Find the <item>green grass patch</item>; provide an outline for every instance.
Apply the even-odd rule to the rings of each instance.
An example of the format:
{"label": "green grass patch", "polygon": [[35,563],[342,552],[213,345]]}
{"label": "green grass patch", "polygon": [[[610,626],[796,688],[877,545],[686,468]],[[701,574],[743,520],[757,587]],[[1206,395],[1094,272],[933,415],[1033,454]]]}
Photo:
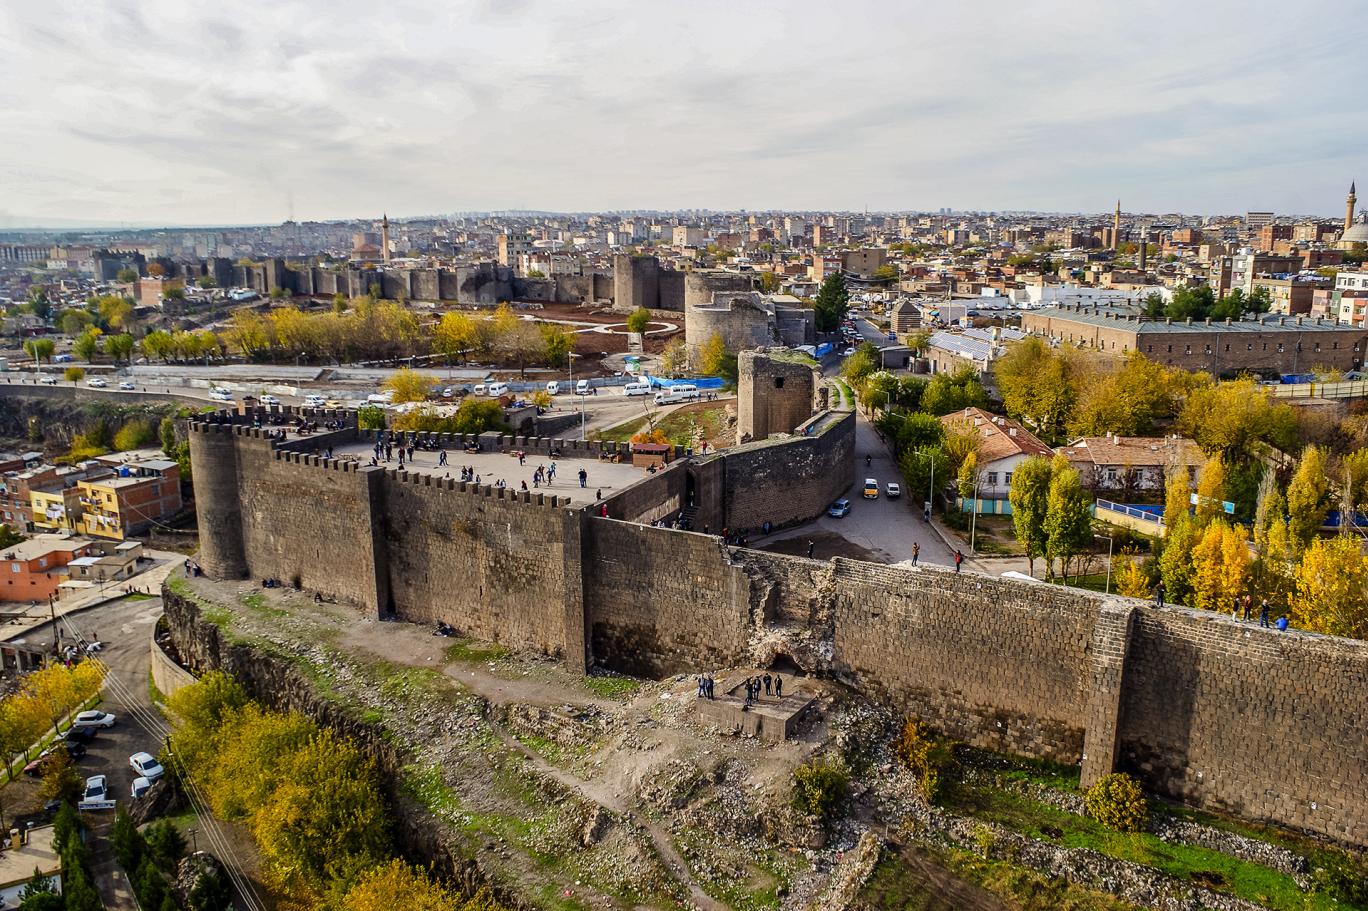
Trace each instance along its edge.
{"label": "green grass patch", "polygon": [[585,689],[602,698],[620,701],[627,701],[637,695],[641,687],[641,682],[633,678],[613,675],[593,675],[580,678]]}
{"label": "green grass patch", "polygon": [[156,596],[140,592],[131,592],[123,596],[122,600],[129,601],[137,601],[154,600]]}
{"label": "green grass patch", "polygon": [[242,595],[240,601],[244,607],[266,618],[278,618],[287,616],[287,611],[270,605],[264,595],[259,593]]}
{"label": "green grass patch", "polygon": [[626,442],[635,434],[641,431],[647,425],[648,417],[644,416],[633,419],[591,434],[592,440]]}
{"label": "green grass patch", "polygon": [[514,737],[520,742],[549,761],[555,763],[560,761],[566,755],[566,748],[557,742],[539,735],[523,733],[514,733]]}
{"label": "green grass patch", "polygon": [[497,661],[508,657],[511,653],[508,648],[494,643],[478,643],[468,640],[459,640],[447,646],[443,653],[444,660],[448,663],[487,663]]}
{"label": "green grass patch", "polygon": [[1326,896],[1303,893],[1290,876],[1207,849],[1167,843],[1148,833],[1122,833],[1107,828],[1092,819],[1076,815],[1018,794],[955,780],[945,790],[940,802],[951,810],[1012,829],[1027,836],[1068,847],[1091,849],[1118,859],[1152,867],[1178,880],[1204,886],[1280,911],[1328,911],[1339,906]]}
{"label": "green grass patch", "polygon": [[1000,861],[986,860],[968,851],[938,847],[916,847],[896,853],[890,850],[880,862],[860,894],[858,907],[872,911],[951,911],[962,906],[961,902],[974,899],[977,888],[1003,899],[1003,906],[1024,911],[1141,911],[1137,907],[1114,897]]}

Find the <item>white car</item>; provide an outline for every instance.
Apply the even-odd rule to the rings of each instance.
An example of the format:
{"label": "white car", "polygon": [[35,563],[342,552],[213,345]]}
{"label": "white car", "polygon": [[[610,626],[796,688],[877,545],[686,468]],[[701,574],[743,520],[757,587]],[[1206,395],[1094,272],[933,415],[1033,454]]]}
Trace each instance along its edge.
{"label": "white car", "polygon": [[215,388],[210,391],[209,396],[211,400],[223,402],[232,402],[233,400],[231,393],[224,389]]}
{"label": "white car", "polygon": [[46,376],[42,378],[41,382],[46,385],[57,385],[58,381],[57,377],[50,376]]}
{"label": "white car", "polygon": [[145,794],[152,786],[152,782],[146,777],[138,777],[133,780],[131,787],[131,797],[135,799],[139,798]]}
{"label": "white car", "polygon": [[102,378],[96,377],[88,380],[87,383],[88,387],[99,388],[106,388],[108,385],[107,381]]}
{"label": "white car", "polygon": [[132,391],[136,389],[135,384],[129,381],[123,381],[119,383],[118,388],[123,391]]}
{"label": "white car", "polygon": [[76,808],[83,810],[112,809],[116,803],[109,795],[107,778],[104,774],[90,777],[86,780],[84,792]]}
{"label": "white car", "polygon": [[885,488],[887,497],[892,498],[899,498],[901,491],[899,482],[886,482]]}
{"label": "white car", "polygon": [[325,400],[323,396],[316,394],[310,394],[305,397],[304,402],[304,406],[312,408],[320,408],[325,406]]}
{"label": "white car", "polygon": [[262,404],[267,405],[280,405],[280,400],[276,397],[269,394],[263,394],[258,397],[258,401]]}
{"label": "white car", "polygon": [[852,347],[848,347],[840,354],[844,357],[848,357],[853,355],[856,353],[856,349]]}
{"label": "white car", "polygon": [[78,713],[73,721],[73,726],[112,728],[116,721],[115,715],[97,710],[90,710]]}
{"label": "white car", "polygon": [[163,776],[165,770],[155,757],[146,752],[137,752],[130,757],[130,766],[137,775],[145,778],[150,782],[154,782]]}

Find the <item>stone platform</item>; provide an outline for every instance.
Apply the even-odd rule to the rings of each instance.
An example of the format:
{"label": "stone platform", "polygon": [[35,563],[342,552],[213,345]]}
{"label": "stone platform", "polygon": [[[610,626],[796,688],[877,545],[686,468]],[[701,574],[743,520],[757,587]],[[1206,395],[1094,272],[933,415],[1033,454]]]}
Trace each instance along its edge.
{"label": "stone platform", "polygon": [[764,671],[749,670],[734,673],[716,682],[716,696],[712,699],[698,699],[696,709],[699,720],[722,731],[746,734],[768,742],[780,742],[792,736],[800,718],[817,695],[805,678],[783,675],[785,692],[782,698],[762,694],[759,700],[747,705],[745,701],[745,681],[747,677],[763,676]]}

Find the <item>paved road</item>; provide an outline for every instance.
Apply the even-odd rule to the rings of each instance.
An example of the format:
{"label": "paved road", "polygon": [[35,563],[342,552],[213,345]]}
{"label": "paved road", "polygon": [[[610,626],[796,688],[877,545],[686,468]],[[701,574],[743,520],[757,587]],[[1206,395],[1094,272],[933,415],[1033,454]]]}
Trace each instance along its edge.
{"label": "paved road", "polygon": [[[852,504],[850,513],[844,518],[822,517],[757,542],[757,546],[810,534],[814,530],[838,535],[887,562],[910,560],[913,541],[920,545],[920,561],[952,565],[952,552],[932,527],[921,518],[922,497],[907,491],[899,499],[889,499],[883,492],[888,481],[901,482],[901,476],[889,452],[870,423],[857,413],[855,466],[852,471],[851,484],[846,493]],[[881,493],[877,500],[866,500],[861,497],[862,482],[869,477],[875,478],[879,483]],[[866,467],[867,454],[872,464]]]}

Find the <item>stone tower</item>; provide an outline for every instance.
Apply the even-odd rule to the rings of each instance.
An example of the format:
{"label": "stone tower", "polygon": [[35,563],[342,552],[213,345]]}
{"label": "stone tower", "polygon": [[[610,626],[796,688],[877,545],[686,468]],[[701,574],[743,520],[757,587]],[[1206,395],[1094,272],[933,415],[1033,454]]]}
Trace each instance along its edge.
{"label": "stone tower", "polygon": [[1146,231],[1140,230],[1137,237],[1138,251],[1137,265],[1140,271],[1145,271],[1147,266],[1147,242]]}
{"label": "stone tower", "polygon": [[738,413],[737,434],[738,442],[756,441],[768,438],[772,433],[789,433],[813,416],[817,373],[813,362],[795,351],[785,348],[742,350],[738,356]]}
{"label": "stone tower", "polygon": [[388,264],[391,258],[389,225],[386,212],[382,218],[381,246],[383,261]]}
{"label": "stone tower", "polygon": [[1355,183],[1351,181],[1351,185],[1347,201],[1346,214],[1343,231],[1348,232],[1353,225],[1356,205],[1356,190]]}
{"label": "stone tower", "polygon": [[1121,234],[1121,205],[1118,199],[1114,213],[1112,247],[1113,250],[1119,250]]}

